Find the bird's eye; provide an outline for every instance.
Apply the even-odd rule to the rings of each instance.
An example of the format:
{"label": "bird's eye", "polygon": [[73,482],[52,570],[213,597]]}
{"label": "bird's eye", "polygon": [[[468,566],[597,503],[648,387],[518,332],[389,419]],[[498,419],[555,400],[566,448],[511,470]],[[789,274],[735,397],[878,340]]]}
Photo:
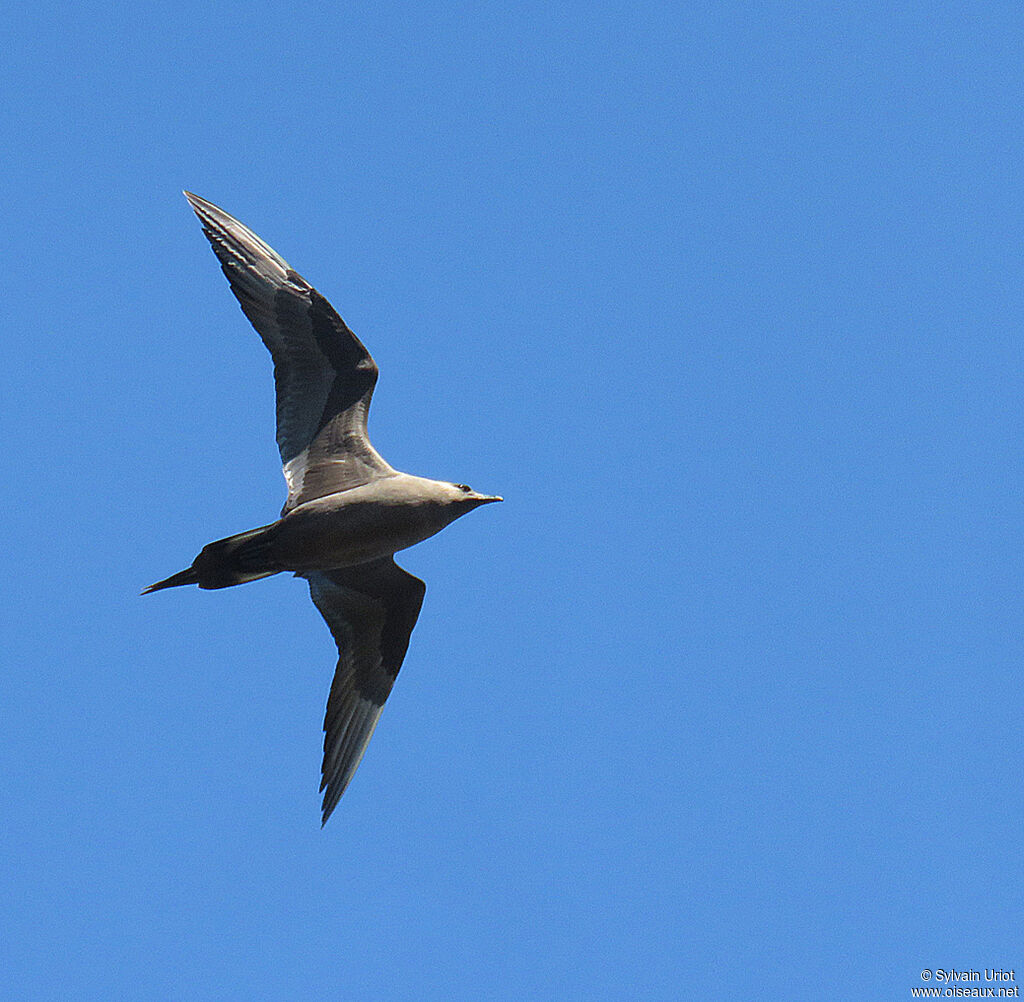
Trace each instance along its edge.
{"label": "bird's eye", "polygon": [[471,488],[467,485],[463,484],[456,484],[455,486],[460,490],[465,493],[471,492]]}

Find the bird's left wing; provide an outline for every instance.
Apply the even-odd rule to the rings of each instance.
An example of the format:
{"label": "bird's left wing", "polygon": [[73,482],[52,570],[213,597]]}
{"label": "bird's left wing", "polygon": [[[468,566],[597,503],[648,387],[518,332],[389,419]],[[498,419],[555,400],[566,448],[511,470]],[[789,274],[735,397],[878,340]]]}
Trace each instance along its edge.
{"label": "bird's left wing", "polygon": [[212,203],[186,191],[187,196],[243,310],[271,354],[274,364],[277,405],[277,439],[289,492],[283,514],[302,503],[395,473],[371,445],[367,432],[367,414],[378,373],[371,355],[326,299],[249,228]]}
{"label": "bird's left wing", "polygon": [[325,619],[338,646],[339,658],[326,710],[321,790],[324,794],[321,819],[325,824],[356,770],[368,744],[404,658],[425,592],[424,582],[399,568],[390,557],[347,568],[307,573],[312,600]]}

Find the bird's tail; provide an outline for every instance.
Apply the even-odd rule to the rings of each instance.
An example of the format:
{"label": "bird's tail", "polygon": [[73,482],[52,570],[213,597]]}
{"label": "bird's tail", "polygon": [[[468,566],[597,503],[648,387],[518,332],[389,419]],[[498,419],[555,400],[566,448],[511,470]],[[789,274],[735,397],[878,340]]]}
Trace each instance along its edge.
{"label": "bird's tail", "polygon": [[268,557],[267,550],[276,523],[254,529],[207,544],[195,559],[190,567],[144,589],[142,595],[168,588],[193,584],[205,589],[219,589],[273,575],[281,571],[281,567],[274,566]]}
{"label": "bird's tail", "polygon": [[180,586],[198,583],[198,578],[194,568],[190,567],[165,579],[157,582],[145,588],[141,594],[147,594],[167,588]]}

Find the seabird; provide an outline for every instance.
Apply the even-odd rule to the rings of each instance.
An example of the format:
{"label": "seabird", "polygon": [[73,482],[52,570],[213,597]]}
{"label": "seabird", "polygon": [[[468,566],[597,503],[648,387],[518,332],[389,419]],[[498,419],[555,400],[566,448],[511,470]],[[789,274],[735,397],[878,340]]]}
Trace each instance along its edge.
{"label": "seabird", "polygon": [[322,770],[322,825],[326,822],[359,765],[404,658],[425,592],[425,583],[397,566],[392,555],[433,535],[460,516],[502,497],[478,493],[467,486],[408,475],[394,469],[373,449],[367,434],[367,414],[379,371],[371,356],[328,301],[258,236],[218,206],[185,191],[243,311],[270,352],[274,363],[277,438],[289,495],[278,521],[207,544],[187,569],[145,588],[143,594],[191,583],[205,589],[223,588],[288,571],[308,581],[311,597],[337,642],[338,662],[327,705]]}

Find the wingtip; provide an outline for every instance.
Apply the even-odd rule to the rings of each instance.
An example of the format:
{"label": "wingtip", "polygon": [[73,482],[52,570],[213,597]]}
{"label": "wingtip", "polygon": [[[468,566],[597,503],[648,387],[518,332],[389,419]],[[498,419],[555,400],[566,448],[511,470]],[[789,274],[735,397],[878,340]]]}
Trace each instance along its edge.
{"label": "wingtip", "polygon": [[[264,258],[282,273],[277,279],[284,279],[292,269],[285,260],[254,232],[221,207],[187,190],[182,190],[219,257],[226,253],[248,267],[253,267],[253,258]],[[299,276],[292,276],[302,281]]]}
{"label": "wingtip", "polygon": [[333,813],[340,799],[340,794],[336,794],[332,791],[330,791],[324,796],[321,808],[321,814],[322,816],[321,825],[322,830]]}
{"label": "wingtip", "polygon": [[196,214],[202,217],[205,212],[208,212],[212,204],[201,197],[187,190],[183,190],[183,194],[186,198],[190,206]]}

